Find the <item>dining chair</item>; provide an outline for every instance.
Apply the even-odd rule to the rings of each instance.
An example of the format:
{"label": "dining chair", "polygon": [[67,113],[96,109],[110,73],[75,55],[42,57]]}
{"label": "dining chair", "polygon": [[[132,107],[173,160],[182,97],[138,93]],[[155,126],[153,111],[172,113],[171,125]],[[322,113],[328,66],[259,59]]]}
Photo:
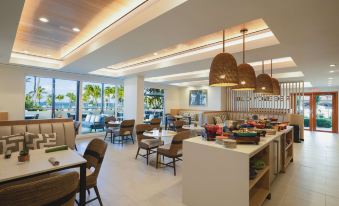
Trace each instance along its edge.
{"label": "dining chair", "polygon": [[132,141],[134,145],[134,139],[133,135],[135,120],[123,120],[120,125],[120,127],[118,130],[114,130],[113,133],[113,139],[112,143],[114,144],[115,143],[115,139],[116,137],[120,137],[120,140],[118,140],[118,143],[121,143],[123,147],[124,141],[132,140]]}
{"label": "dining chair", "polygon": [[[89,172],[86,177],[86,189],[90,195],[90,189],[94,188],[96,195],[96,197],[87,201],[86,200],[86,204],[91,202],[95,200],[98,200],[101,206],[103,205],[102,202],[97,185],[97,181],[101,167],[107,148],[107,143],[100,139],[95,138],[88,145],[84,153],[83,157],[87,160],[86,167]],[[76,203],[78,204],[78,202],[76,199]]]}
{"label": "dining chair", "polygon": [[151,118],[150,124],[153,130],[154,129],[158,129],[159,130],[160,129],[161,119],[162,118],[153,118],[152,120]]}
{"label": "dining chair", "polygon": [[172,115],[167,115],[166,118],[166,123],[165,128],[171,130],[175,130],[174,121],[175,123],[176,118]]}
{"label": "dining chair", "polygon": [[110,125],[109,122],[113,121],[114,123],[116,120],[117,119],[113,116],[108,116],[110,117],[105,117],[105,128],[106,132],[104,140],[106,140],[108,134],[110,134],[110,136],[111,142],[112,142],[114,130],[118,129],[112,126],[114,125]]}
{"label": "dining chair", "polygon": [[185,121],[181,120],[176,120],[178,121],[174,121],[174,123],[175,131],[178,132],[186,131],[186,129],[183,129],[183,127],[185,123]]}
{"label": "dining chair", "polygon": [[[182,158],[183,153],[182,152],[183,140],[187,139],[191,137],[191,131],[187,130],[176,134],[173,138],[170,144],[166,144],[157,148],[157,158],[156,167],[157,169],[159,164],[160,164],[171,167],[174,169],[174,176],[176,176],[176,162],[178,161],[182,161],[181,156]],[[171,162],[165,163],[159,162],[159,157],[160,155],[164,157],[171,158],[172,160]]]}
{"label": "dining chair", "polygon": [[[148,124],[138,124],[140,125],[136,125],[136,130],[138,146],[137,153],[135,159],[139,156],[146,158],[146,162],[148,166],[149,160],[149,155],[150,155],[157,152],[156,151],[153,151],[162,144],[162,141],[161,140],[150,137],[143,135],[144,132],[152,130],[152,126]],[[142,149],[146,150],[146,154],[145,155],[139,154],[140,149]]]}
{"label": "dining chair", "polygon": [[21,184],[12,185],[2,189],[0,189],[0,205],[3,206],[28,206],[26,205],[35,206],[43,205],[50,206],[60,205],[67,206],[73,206],[74,204],[75,197],[79,183],[79,175],[76,171],[64,174],[41,179],[34,181]]}

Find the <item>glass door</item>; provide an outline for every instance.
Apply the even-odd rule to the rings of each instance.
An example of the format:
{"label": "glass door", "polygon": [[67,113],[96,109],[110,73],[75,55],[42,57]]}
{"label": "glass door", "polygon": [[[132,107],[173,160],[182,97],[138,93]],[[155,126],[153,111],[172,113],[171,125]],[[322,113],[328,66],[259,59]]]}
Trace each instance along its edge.
{"label": "glass door", "polygon": [[316,121],[315,130],[319,131],[323,131],[332,132],[333,128],[333,95],[329,94],[330,95],[315,95],[315,111]]}
{"label": "glass door", "polygon": [[313,92],[311,93],[305,93],[304,98],[304,125],[305,129],[312,131],[318,131],[338,133],[338,92]]}

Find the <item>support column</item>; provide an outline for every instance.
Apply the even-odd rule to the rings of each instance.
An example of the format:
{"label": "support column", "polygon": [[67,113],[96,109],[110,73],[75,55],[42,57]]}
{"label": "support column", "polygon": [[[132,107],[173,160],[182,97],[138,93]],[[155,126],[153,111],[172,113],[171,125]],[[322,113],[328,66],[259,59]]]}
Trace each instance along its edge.
{"label": "support column", "polygon": [[137,125],[143,122],[144,118],[144,77],[140,76],[134,76],[128,78],[124,80],[124,119],[128,120],[129,119],[135,119]]}

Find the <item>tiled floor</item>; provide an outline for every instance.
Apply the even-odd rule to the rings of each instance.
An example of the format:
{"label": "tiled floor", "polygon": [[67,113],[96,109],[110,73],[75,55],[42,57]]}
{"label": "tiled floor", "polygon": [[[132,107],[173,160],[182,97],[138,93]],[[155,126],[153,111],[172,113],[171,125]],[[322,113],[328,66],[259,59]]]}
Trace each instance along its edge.
{"label": "tiled floor", "polygon": [[[279,175],[272,185],[272,199],[265,202],[264,206],[332,206],[339,205],[339,135],[327,133],[317,133],[305,132],[305,142],[299,144],[295,144],[295,154],[294,161],[288,168],[286,173]],[[143,158],[134,159],[137,147],[136,145],[128,144],[123,147],[109,143],[107,151],[99,179],[99,188],[104,205],[131,206],[183,206],[182,199],[182,163],[178,162],[177,176],[174,177],[171,168],[162,168],[157,170],[152,166],[147,166]],[[82,139],[78,140],[80,152],[84,150],[87,144],[90,139]],[[90,205],[99,205],[96,200]]]}

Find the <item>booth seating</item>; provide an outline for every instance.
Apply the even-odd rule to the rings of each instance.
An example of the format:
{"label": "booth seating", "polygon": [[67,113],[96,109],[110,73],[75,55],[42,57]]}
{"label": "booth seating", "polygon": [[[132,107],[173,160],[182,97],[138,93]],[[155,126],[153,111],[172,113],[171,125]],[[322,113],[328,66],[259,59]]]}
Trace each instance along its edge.
{"label": "booth seating", "polygon": [[[56,133],[56,146],[62,145],[66,145],[72,149],[76,148],[75,147],[75,133],[73,121],[72,119],[46,119],[44,120],[28,120],[6,121],[0,121],[0,141],[0,145],[10,143],[12,152],[18,151],[23,148],[25,143],[24,139],[18,141],[10,138],[12,136],[20,134],[23,138],[24,133],[27,132],[35,134],[47,134]],[[10,137],[5,139],[4,137]]]}
{"label": "booth seating", "polygon": [[85,119],[82,123],[82,127],[89,128],[91,133],[94,128],[95,132],[97,129],[100,129],[104,130],[105,128],[105,115],[99,115],[91,114],[87,114]]}
{"label": "booth seating", "polygon": [[259,119],[268,118],[277,118],[279,122],[289,121],[288,120],[288,114],[284,113],[277,113],[251,112],[243,112],[223,111],[216,111],[212,112],[204,112],[203,115],[203,124],[211,124],[222,123],[219,121],[226,122],[226,120],[239,120],[250,119],[255,115],[259,117]]}

